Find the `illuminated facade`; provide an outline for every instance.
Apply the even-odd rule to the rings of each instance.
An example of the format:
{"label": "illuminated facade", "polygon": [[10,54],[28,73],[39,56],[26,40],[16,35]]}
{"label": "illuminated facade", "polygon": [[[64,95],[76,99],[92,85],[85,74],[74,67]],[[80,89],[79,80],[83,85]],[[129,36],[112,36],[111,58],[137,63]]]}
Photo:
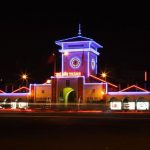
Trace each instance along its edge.
{"label": "illuminated facade", "polygon": [[[60,46],[59,52],[61,53],[61,72],[57,73],[53,76],[51,78],[51,84],[49,84],[49,95],[50,93],[49,98],[53,103],[62,102],[62,103],[77,102],[98,101],[102,100],[108,91],[108,86],[106,82],[102,82],[93,78],[93,76],[97,76],[97,58],[99,55],[99,49],[103,47],[92,39],[82,36],[80,26],[79,27],[79,31],[77,36],[61,40],[54,42],[59,46]],[[36,89],[39,85],[31,85],[31,97],[37,101],[43,97],[37,99]]]}
{"label": "illuminated facade", "polygon": [[[34,102],[40,102],[45,101],[43,102],[58,103],[78,103],[95,102],[103,100],[118,99],[123,99],[127,97],[132,97],[132,99],[136,100],[140,97],[144,97],[145,99],[149,99],[150,92],[135,85],[120,91],[117,91],[118,87],[115,85],[97,77],[97,61],[100,54],[100,49],[104,47],[93,40],[93,39],[82,36],[80,26],[79,27],[79,31],[77,36],[61,40],[54,42],[60,47],[59,51],[61,54],[61,72],[57,72],[54,76],[51,76],[49,82],[42,84],[30,84],[29,91],[28,93],[18,93],[18,90],[16,90],[11,93],[6,93],[0,90],[0,99],[8,97],[14,99],[18,97],[24,98],[24,99],[33,101]],[[138,89],[138,92],[126,91],[132,88]],[[122,104],[118,103],[118,107],[120,108]],[[112,107],[116,105],[116,103],[112,103]]]}

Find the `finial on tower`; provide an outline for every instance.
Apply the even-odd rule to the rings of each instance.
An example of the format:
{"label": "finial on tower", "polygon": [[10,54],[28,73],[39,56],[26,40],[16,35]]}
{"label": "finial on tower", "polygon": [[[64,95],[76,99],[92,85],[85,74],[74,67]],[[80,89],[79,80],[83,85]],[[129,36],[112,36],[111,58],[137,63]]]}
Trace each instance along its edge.
{"label": "finial on tower", "polygon": [[81,24],[79,24],[78,36],[81,36]]}

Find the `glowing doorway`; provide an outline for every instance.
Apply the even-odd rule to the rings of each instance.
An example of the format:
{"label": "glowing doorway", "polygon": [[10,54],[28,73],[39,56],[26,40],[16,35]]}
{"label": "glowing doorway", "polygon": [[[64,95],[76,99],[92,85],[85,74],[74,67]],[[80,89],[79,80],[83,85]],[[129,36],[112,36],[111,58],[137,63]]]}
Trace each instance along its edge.
{"label": "glowing doorway", "polygon": [[70,87],[67,87],[63,89],[63,98],[65,103],[68,104],[66,103],[71,103],[75,102],[76,92],[74,91],[75,90]]}

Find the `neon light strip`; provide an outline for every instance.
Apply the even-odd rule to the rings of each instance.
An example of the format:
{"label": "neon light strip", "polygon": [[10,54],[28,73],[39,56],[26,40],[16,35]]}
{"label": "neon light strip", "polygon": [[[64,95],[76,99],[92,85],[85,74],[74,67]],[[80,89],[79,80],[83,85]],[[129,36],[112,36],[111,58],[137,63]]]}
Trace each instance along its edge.
{"label": "neon light strip", "polygon": [[29,95],[29,93],[0,93],[0,96],[25,96]]}
{"label": "neon light strip", "polygon": [[145,94],[149,95],[150,93],[150,92],[108,92],[108,95],[147,95]]}
{"label": "neon light strip", "polygon": [[44,86],[42,85],[46,86],[50,86],[52,84],[30,84],[30,89],[31,87],[31,85],[35,86],[39,85],[37,86]]}
{"label": "neon light strip", "polygon": [[[79,36],[75,36],[75,37],[68,38],[57,41],[55,41],[56,45],[58,43],[63,43],[61,42],[66,43],[71,43],[69,42],[65,42],[65,41],[74,39],[78,38]],[[80,36],[80,37],[81,37],[87,40],[92,41],[94,40],[86,37]],[[78,42],[82,42],[80,41],[75,41]],[[88,42],[86,41],[81,41],[84,42]]]}
{"label": "neon light strip", "polygon": [[83,83],[86,85],[101,85],[105,84],[106,86],[106,83]]}
{"label": "neon light strip", "polygon": [[53,78],[75,78],[84,77],[82,76],[54,76],[56,77],[52,76],[50,77]]}
{"label": "neon light strip", "polygon": [[147,71],[145,71],[144,76],[145,83],[147,80]]}
{"label": "neon light strip", "polygon": [[[96,45],[98,46],[96,47],[103,48],[103,46],[99,44],[92,39],[81,36],[77,36],[75,37],[74,37],[62,40],[56,41],[55,40],[55,44],[60,45],[61,47],[61,43],[75,43],[86,42],[84,43],[88,42],[92,42]],[[66,40],[70,40],[78,38],[79,37],[84,38],[83,41],[71,41],[65,42]],[[84,41],[84,39],[88,40],[90,41]]]}
{"label": "neon light strip", "polygon": [[13,91],[12,93],[14,93],[20,90],[24,89],[28,90],[30,89],[26,87],[23,87],[19,88]]}
{"label": "neon light strip", "polygon": [[87,71],[88,69],[87,74],[89,78],[90,73],[89,72],[89,53],[88,51],[88,55],[87,66]]}
{"label": "neon light strip", "polygon": [[[102,82],[106,82],[106,81],[95,76],[91,75],[89,76],[91,77]],[[109,82],[107,82],[109,86],[110,85],[113,86],[117,88],[118,86],[115,85]]]}
{"label": "neon light strip", "polygon": [[63,49],[59,50],[59,52],[63,53],[67,51],[68,52],[84,52],[82,51],[87,52],[85,51],[89,52],[92,52],[97,55],[101,54],[100,53],[96,51],[95,50],[90,48],[91,49],[65,49],[61,50]]}
{"label": "neon light strip", "polygon": [[134,87],[145,92],[149,92],[148,91],[135,85],[133,85],[131,86],[119,91],[120,92],[121,92],[125,91]]}
{"label": "neon light strip", "polygon": [[90,48],[91,42],[90,40],[89,44],[89,48]]}
{"label": "neon light strip", "polygon": [[106,81],[106,95],[108,92],[108,83]]}
{"label": "neon light strip", "polygon": [[4,91],[0,90],[0,93],[6,93]]}
{"label": "neon light strip", "polygon": [[64,71],[64,66],[63,62],[64,60],[64,56],[62,52],[62,65],[61,63],[62,67],[62,75]]}
{"label": "neon light strip", "polygon": [[97,55],[96,57],[96,75],[97,73]]}
{"label": "neon light strip", "polygon": [[63,50],[64,48],[64,44],[62,42],[61,46]]}

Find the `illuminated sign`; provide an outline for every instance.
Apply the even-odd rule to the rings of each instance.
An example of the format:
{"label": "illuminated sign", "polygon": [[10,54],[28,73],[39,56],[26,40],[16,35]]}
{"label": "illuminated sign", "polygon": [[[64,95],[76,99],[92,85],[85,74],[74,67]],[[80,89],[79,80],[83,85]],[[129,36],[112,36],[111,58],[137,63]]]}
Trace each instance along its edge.
{"label": "illuminated sign", "polygon": [[55,76],[58,77],[66,77],[77,76],[81,76],[81,72],[62,72],[64,73],[58,72],[60,73],[55,73]]}
{"label": "illuminated sign", "polygon": [[135,110],[135,102],[124,102],[123,105],[123,109],[126,110]]}
{"label": "illuminated sign", "polygon": [[149,110],[149,102],[138,102],[136,103],[137,109],[138,110]]}
{"label": "illuminated sign", "polygon": [[122,105],[121,102],[110,102],[110,109],[113,110],[121,110],[122,109]]}

